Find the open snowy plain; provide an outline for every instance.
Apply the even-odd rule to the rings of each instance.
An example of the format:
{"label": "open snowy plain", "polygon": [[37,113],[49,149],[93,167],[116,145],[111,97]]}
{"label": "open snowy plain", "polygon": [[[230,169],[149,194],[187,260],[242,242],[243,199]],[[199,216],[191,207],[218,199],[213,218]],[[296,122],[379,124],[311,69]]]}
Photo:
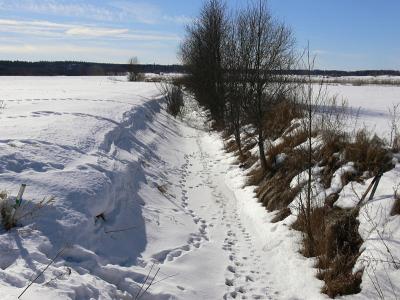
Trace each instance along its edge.
{"label": "open snowy plain", "polygon": [[[326,299],[320,292],[323,283],[315,278],[314,261],[298,254],[300,234],[289,228],[292,217],[276,224],[269,223],[275,213],[269,213],[258,204],[251,187],[243,188],[246,176],[235,162],[235,158],[223,151],[223,142],[218,134],[209,131],[203,112],[190,101],[182,120],[176,120],[165,112],[163,100],[154,83],[130,83],[121,78],[93,77],[2,77],[0,83],[0,98],[6,105],[0,116],[0,187],[15,196],[21,183],[28,184],[22,201],[29,207],[45,197],[55,196],[54,204],[22,219],[21,226],[8,231],[0,230],[0,299],[16,299],[34,278],[49,265],[20,299],[254,299]],[[353,107],[363,106],[361,117],[371,115],[388,128],[386,109],[400,99],[400,87],[370,87],[333,86],[333,92],[341,93]],[[372,284],[366,283],[361,294],[353,297],[362,299],[373,295]],[[390,197],[392,191],[378,190],[380,200]],[[388,177],[387,189],[396,180],[394,173]],[[398,237],[399,228],[392,228],[396,233],[394,237]]]}
{"label": "open snowy plain", "polygon": [[[366,127],[371,131],[376,133],[383,138],[390,139],[390,132],[392,119],[393,119],[389,110],[393,110],[393,106],[400,103],[400,85],[362,85],[340,84],[327,84],[326,89],[328,95],[336,97],[339,105],[343,99],[351,110],[352,118],[352,124],[359,128]],[[399,107],[397,110],[397,122],[399,121],[400,109]],[[352,126],[349,129],[353,130]]]}

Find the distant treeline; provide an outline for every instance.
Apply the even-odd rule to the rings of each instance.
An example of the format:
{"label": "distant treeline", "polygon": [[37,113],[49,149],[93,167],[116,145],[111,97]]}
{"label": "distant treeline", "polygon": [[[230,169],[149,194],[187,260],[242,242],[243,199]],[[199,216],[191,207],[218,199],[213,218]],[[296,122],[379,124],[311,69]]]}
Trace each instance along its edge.
{"label": "distant treeline", "polygon": [[[119,75],[124,75],[128,72],[129,66],[128,64],[95,63],[87,62],[65,61],[58,61],[52,62],[44,61],[36,62],[14,61],[0,61],[0,76],[55,76],[59,75],[70,76],[86,76]],[[179,65],[142,64],[138,65],[139,71],[145,73],[180,73],[184,72],[184,68]]]}
{"label": "distant treeline", "polygon": [[[385,75],[394,76],[400,76],[400,71],[390,70],[369,70],[351,71],[329,70],[312,70],[311,73],[316,76],[329,76],[333,77],[352,76],[381,76]],[[293,75],[308,75],[309,70],[293,70],[289,72]]]}
{"label": "distant treeline", "polygon": [[[58,61],[52,62],[44,61],[36,62],[14,61],[0,61],[0,76],[54,76],[58,75],[71,76],[81,76],[124,75],[129,71],[129,64],[98,63],[71,61]],[[388,70],[374,70],[352,71],[326,70],[313,70],[311,75],[340,77],[343,76],[380,76],[385,75],[400,76],[400,71]],[[147,73],[186,73],[185,67],[181,65],[142,64],[138,66],[140,72]],[[307,75],[308,70],[290,70],[291,75]]]}

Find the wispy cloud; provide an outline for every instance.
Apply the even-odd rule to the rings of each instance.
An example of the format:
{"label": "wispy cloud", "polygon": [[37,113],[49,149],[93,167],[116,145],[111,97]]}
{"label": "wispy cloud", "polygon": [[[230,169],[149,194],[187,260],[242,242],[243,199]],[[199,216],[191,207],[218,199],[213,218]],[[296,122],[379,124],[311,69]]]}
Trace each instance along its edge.
{"label": "wispy cloud", "polygon": [[163,14],[162,9],[157,5],[151,4],[144,2],[135,2],[124,0],[102,1],[95,5],[88,3],[82,3],[82,1],[72,0],[57,0],[59,1],[51,0],[0,0],[0,11],[28,12],[32,13],[50,15],[80,18],[80,19],[102,21],[110,22],[114,21],[123,22],[136,22],[146,24],[157,24],[167,22],[179,24],[187,24],[191,19],[185,16],[171,16]]}
{"label": "wispy cloud", "polygon": [[118,36],[126,33],[130,31],[127,29],[120,29],[100,28],[80,27],[74,27],[70,29],[69,29],[65,32],[67,35],[76,36],[84,36],[95,37],[114,36]]}
{"label": "wispy cloud", "polygon": [[126,28],[100,27],[92,25],[86,25],[50,22],[44,21],[25,21],[6,19],[0,19],[0,31],[9,34],[13,33],[18,34],[26,34],[49,38],[106,38],[136,41],[179,41],[180,37],[175,34],[153,31],[143,31],[131,30]]}
{"label": "wispy cloud", "polygon": [[122,21],[134,21],[146,24],[156,24],[160,22],[162,15],[162,11],[160,7],[156,5],[142,2],[135,2],[119,0],[115,1],[115,0],[107,4],[112,8],[116,14],[115,17]]}
{"label": "wispy cloud", "polygon": [[110,53],[111,50],[113,54],[123,55],[127,56],[132,54],[132,50],[122,49],[118,49],[107,47],[89,47],[69,44],[51,45],[43,44],[45,45],[29,44],[25,44],[21,45],[0,45],[0,53],[6,53],[13,52],[21,54],[32,53],[36,53],[49,54],[53,55],[57,53],[65,52],[72,53],[88,53],[86,54],[94,53]]}
{"label": "wispy cloud", "polygon": [[162,18],[163,20],[181,25],[184,25],[192,23],[194,20],[194,19],[183,15],[179,16],[174,16],[164,15]]}
{"label": "wispy cloud", "polygon": [[100,20],[106,20],[111,21],[115,19],[115,12],[111,11],[105,7],[101,7],[72,0],[73,1],[68,1],[60,0],[62,1],[48,0],[16,0],[12,1],[6,0],[0,0],[0,10],[13,11],[22,11],[43,14],[58,15],[76,17],[82,17]]}
{"label": "wispy cloud", "polygon": [[181,38],[172,25],[180,25],[188,23],[191,19],[183,15],[169,15],[164,12],[159,5],[151,4],[145,0],[0,0],[0,42],[0,52],[3,59],[25,59],[30,60],[53,59],[72,59],[123,62],[132,55],[139,55],[143,62],[153,62],[176,63],[175,51]]}

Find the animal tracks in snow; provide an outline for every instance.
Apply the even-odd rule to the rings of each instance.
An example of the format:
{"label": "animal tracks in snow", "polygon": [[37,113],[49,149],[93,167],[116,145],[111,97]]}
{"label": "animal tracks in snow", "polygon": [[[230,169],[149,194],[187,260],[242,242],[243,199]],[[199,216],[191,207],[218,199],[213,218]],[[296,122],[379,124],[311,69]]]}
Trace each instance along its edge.
{"label": "animal tracks in snow", "polygon": [[[188,216],[197,230],[188,233],[188,237],[185,243],[177,247],[160,251],[151,257],[158,262],[167,266],[177,264],[181,261],[185,263],[196,257],[203,259],[203,253],[208,253],[204,260],[216,260],[216,266],[210,266],[220,273],[219,285],[225,288],[223,299],[273,299],[274,291],[268,288],[271,284],[271,276],[263,267],[262,256],[264,252],[262,248],[257,248],[253,236],[247,229],[238,210],[236,198],[222,180],[223,176],[226,172],[221,170],[218,159],[203,151],[199,136],[195,137],[191,136],[187,139],[196,139],[193,144],[197,144],[196,151],[186,152],[180,166],[171,169],[169,173],[173,172],[178,177],[175,183],[176,202]],[[178,290],[187,291],[188,287],[178,282],[179,286],[183,288]],[[179,260],[183,255],[185,259]]]}

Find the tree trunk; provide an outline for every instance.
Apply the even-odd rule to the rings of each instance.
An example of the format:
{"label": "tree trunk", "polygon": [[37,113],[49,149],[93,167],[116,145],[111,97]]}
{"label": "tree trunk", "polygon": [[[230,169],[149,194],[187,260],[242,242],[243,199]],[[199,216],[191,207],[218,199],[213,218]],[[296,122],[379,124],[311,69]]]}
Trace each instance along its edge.
{"label": "tree trunk", "polygon": [[[306,212],[307,214],[306,219],[307,233],[309,240],[309,248],[310,256],[314,256],[315,245],[314,240],[312,229],[311,220],[311,215],[312,205],[311,201],[312,195],[312,91],[310,86],[308,90],[308,148],[308,171],[307,194],[307,203]],[[309,83],[311,80],[309,77]]]}
{"label": "tree trunk", "polygon": [[236,144],[237,144],[240,156],[243,156],[241,144],[240,132],[240,128],[237,126],[235,126],[235,134],[234,132],[235,138]]}
{"label": "tree trunk", "polygon": [[265,155],[264,143],[264,139],[263,136],[262,131],[259,131],[258,143],[259,149],[259,153],[261,166],[264,172],[264,174],[267,170],[267,163]]}

